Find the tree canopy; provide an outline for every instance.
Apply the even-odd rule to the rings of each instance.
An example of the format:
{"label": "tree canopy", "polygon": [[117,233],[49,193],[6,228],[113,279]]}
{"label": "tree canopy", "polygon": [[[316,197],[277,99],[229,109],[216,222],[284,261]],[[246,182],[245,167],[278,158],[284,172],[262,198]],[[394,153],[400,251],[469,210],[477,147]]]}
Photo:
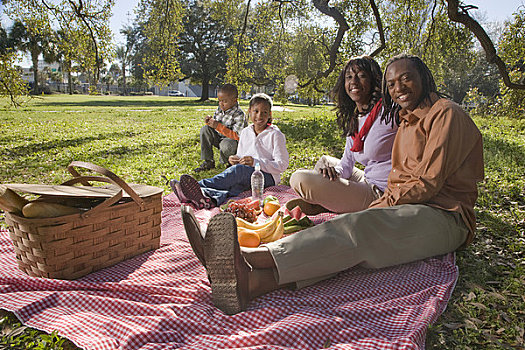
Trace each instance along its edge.
{"label": "tree canopy", "polygon": [[[108,22],[114,0],[8,0],[6,7],[11,18],[20,22],[33,38],[53,38],[61,61],[78,64],[79,70],[87,73],[95,85],[99,80],[101,67],[110,63],[117,51],[123,75],[128,67],[133,74],[135,83],[145,87],[156,84],[164,85],[186,78],[203,86],[202,99],[206,99],[209,84],[234,83],[243,91],[266,89],[284,100],[291,92],[284,89],[284,80],[294,77],[298,94],[311,99],[318,99],[329,92],[344,62],[350,57],[365,54],[373,55],[381,63],[394,54],[406,52],[422,56],[433,72],[441,90],[460,102],[470,88],[477,87],[484,93],[495,93],[493,76],[497,72],[502,80],[501,91],[524,89],[522,70],[525,47],[523,36],[523,10],[517,11],[512,22],[507,23],[500,47],[491,40],[484,29],[470,14],[475,7],[461,4],[458,0],[392,0],[377,2],[373,0],[260,0],[256,2],[249,0],[140,0],[134,24],[125,28],[126,44],[117,50],[111,46]],[[46,45],[40,41],[39,46],[43,52]],[[482,46],[483,56],[476,43]]]}

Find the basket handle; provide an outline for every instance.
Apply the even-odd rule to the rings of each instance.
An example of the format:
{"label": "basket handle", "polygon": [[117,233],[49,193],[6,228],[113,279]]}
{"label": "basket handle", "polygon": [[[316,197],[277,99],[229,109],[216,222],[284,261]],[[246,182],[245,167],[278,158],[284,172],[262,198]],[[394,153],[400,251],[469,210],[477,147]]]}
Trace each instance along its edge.
{"label": "basket handle", "polygon": [[[116,194],[109,198],[108,198],[103,202],[94,207],[87,211],[80,215],[85,218],[93,215],[109,207],[119,201],[123,196],[123,192],[122,187]],[[70,186],[79,183],[89,183],[86,181],[96,181],[110,183],[114,183],[114,181],[108,178],[96,176],[77,176],[61,184]]]}
{"label": "basket handle", "polygon": [[[75,168],[75,167],[84,168],[96,172],[105,176],[113,183],[119,186],[123,190],[139,205],[141,209],[144,209],[144,202],[142,198],[122,179],[112,172],[102,167],[88,162],[78,161],[73,161],[67,168],[70,173],[76,178],[78,178],[78,182],[82,183],[83,185],[92,186],[88,181],[89,177],[81,176]],[[97,181],[101,181],[108,182],[98,177],[91,177],[91,179],[95,178]]]}

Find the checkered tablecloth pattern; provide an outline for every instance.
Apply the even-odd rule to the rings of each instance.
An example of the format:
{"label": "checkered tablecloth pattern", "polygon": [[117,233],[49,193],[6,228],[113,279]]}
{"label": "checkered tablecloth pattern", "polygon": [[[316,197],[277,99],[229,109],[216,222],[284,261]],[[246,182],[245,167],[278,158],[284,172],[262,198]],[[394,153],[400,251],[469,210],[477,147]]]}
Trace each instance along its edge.
{"label": "checkered tablecloth pattern", "polygon": [[[210,286],[203,268],[193,253],[185,235],[180,214],[180,204],[173,194],[163,198],[162,241],[158,250],[141,255],[74,281],[64,281],[29,277],[18,270],[12,246],[7,231],[0,230],[0,308],[14,312],[25,325],[49,332],[54,330],[84,349],[316,349],[424,349],[426,329],[443,311],[455,285],[458,273],[453,254],[379,270],[371,270],[358,267],[346,271],[333,278],[297,291],[280,290],[258,298],[251,302],[247,311],[233,316],[226,316],[212,305]],[[296,196],[288,186],[277,186],[266,190],[266,194],[275,194],[282,203]],[[197,211],[196,215],[203,227],[219,209]],[[321,214],[311,219],[317,223],[330,218],[330,214]]]}

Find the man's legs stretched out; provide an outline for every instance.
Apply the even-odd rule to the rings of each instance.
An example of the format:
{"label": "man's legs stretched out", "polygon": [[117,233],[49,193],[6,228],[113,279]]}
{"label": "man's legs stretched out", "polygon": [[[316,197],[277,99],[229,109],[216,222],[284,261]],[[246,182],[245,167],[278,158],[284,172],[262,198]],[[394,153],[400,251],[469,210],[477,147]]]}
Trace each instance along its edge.
{"label": "man's legs stretched out", "polygon": [[190,207],[184,206],[181,211],[185,229],[192,248],[200,261],[207,270],[208,276],[212,286],[212,294],[214,305],[227,314],[234,314],[245,310],[250,300],[258,296],[279,288],[276,282],[272,267],[273,260],[267,249],[261,248],[252,253],[254,261],[261,260],[266,268],[251,268],[243,258],[237,238],[237,230],[235,217],[228,213],[221,213],[213,217],[210,221],[204,237],[200,234],[200,227]]}
{"label": "man's legs stretched out", "polygon": [[361,263],[371,268],[379,268],[408,262],[454,251],[464,242],[468,231],[459,214],[449,212],[423,205],[403,205],[394,207],[371,209],[355,213],[346,214],[311,228],[258,248],[248,249],[243,247],[241,260],[241,250],[238,244],[235,220],[231,214],[224,213],[212,218],[210,224],[229,220],[230,224],[206,231],[211,236],[204,248],[207,266],[211,266],[207,256],[214,260],[214,265],[221,266],[211,279],[214,303],[228,313],[236,313],[245,309],[249,300],[276,289],[292,285],[303,287],[330,277],[334,274]]}

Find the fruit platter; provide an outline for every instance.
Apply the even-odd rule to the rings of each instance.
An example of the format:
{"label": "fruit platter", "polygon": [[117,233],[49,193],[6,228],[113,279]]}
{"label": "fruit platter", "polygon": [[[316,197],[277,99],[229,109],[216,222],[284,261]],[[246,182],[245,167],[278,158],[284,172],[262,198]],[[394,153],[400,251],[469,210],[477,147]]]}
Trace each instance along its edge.
{"label": "fruit platter", "polygon": [[244,247],[257,247],[261,244],[275,241],[287,235],[297,232],[314,225],[310,218],[302,212],[299,206],[289,209],[285,206],[281,206],[277,197],[271,195],[264,198],[262,206],[258,200],[254,200],[250,197],[236,200],[230,200],[220,207],[221,211],[232,213],[236,218],[239,244]]}

